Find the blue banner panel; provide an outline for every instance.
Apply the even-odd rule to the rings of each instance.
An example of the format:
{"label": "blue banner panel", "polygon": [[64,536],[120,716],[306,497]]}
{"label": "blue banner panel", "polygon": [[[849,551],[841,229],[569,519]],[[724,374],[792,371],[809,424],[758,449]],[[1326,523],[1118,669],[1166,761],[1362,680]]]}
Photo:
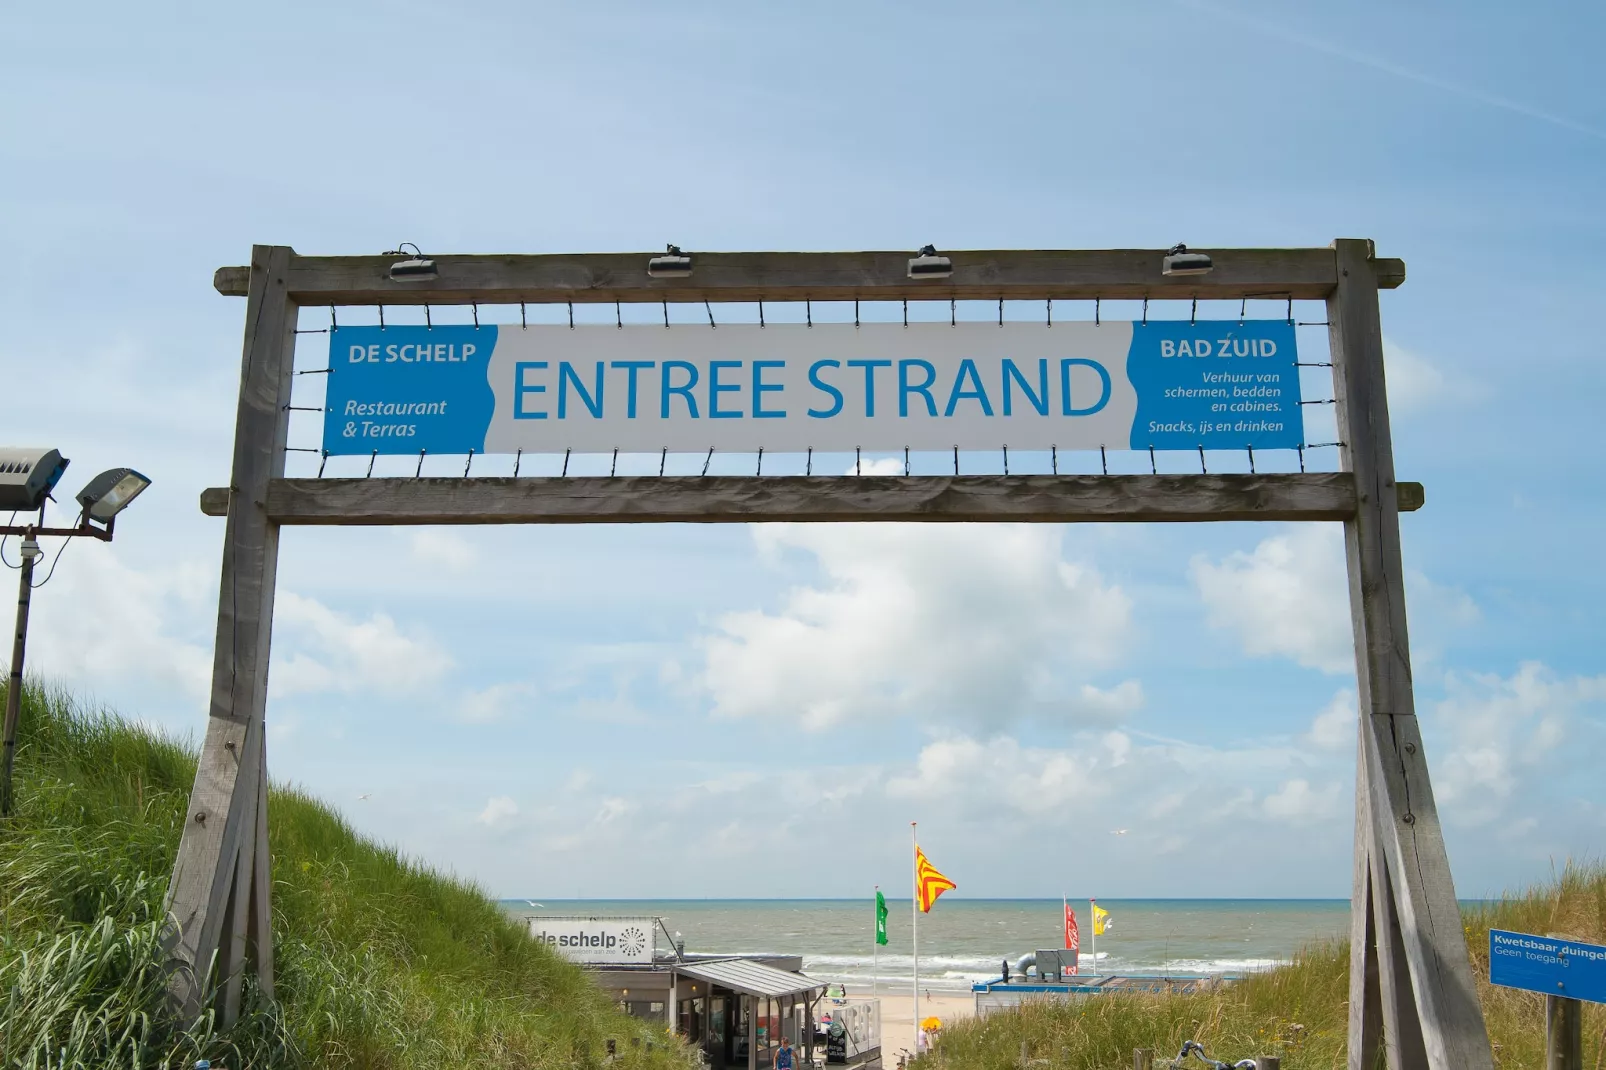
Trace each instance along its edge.
{"label": "blue banner panel", "polygon": [[396,327],[339,327],[330,329],[330,370],[326,395],[323,449],[330,454],[395,454],[484,452],[485,433],[493,415],[495,400],[486,373],[499,333],[496,326],[439,326],[432,328]]}
{"label": "blue banner panel", "polygon": [[1131,449],[1196,449],[1293,448],[1304,443],[1293,323],[1279,321],[1203,321],[1191,324],[1178,321],[1153,321],[1134,325],[1126,372],[1137,394],[1138,405],[1130,440]]}
{"label": "blue banner panel", "polygon": [[1500,930],[1490,929],[1490,980],[1492,984],[1599,1003],[1606,1003],[1606,946]]}
{"label": "blue banner panel", "polygon": [[330,454],[642,452],[753,452],[951,450],[1293,449],[1303,441],[1294,327],[1283,320],[1028,323],[802,324],[647,327],[388,326],[332,328],[323,448]]}

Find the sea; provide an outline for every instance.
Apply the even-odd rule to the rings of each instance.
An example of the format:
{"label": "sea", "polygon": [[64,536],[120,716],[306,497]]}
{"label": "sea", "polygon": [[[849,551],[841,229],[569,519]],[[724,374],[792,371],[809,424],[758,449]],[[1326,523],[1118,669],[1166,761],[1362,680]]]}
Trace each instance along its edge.
{"label": "sea", "polygon": [[[721,953],[757,952],[802,955],[804,971],[817,979],[857,986],[907,986],[912,971],[911,901],[889,899],[888,945],[875,949],[873,900],[509,900],[502,901],[505,909],[519,915],[660,917],[668,934],[678,934],[688,952]],[[1109,931],[1093,937],[1088,900],[1070,901],[1081,930],[1082,973],[1242,974],[1286,962],[1306,945],[1348,936],[1349,900],[1111,899],[1098,902],[1110,915]],[[945,897],[918,921],[921,987],[965,991],[975,982],[998,978],[1005,958],[1013,966],[1024,953],[1063,946],[1062,900],[964,899]]]}

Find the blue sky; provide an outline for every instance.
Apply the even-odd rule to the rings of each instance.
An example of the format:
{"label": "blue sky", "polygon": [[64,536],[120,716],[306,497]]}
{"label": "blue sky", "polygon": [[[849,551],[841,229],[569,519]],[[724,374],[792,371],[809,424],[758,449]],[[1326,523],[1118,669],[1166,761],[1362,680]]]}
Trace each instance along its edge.
{"label": "blue sky", "polygon": [[[12,17],[1,50],[0,442],[57,445],[73,459],[70,490],[104,466],[131,463],[156,479],[109,546],[75,546],[37,600],[32,665],[110,706],[180,734],[203,730],[222,523],[198,515],[198,491],[226,482],[244,301],[215,295],[210,274],[268,242],[310,254],[375,253],[403,240],[447,252],[768,249],[1312,246],[1360,235],[1409,264],[1408,283],[1383,297],[1399,473],[1427,484],[1428,508],[1403,520],[1418,701],[1460,893],[1475,896],[1540,878],[1567,856],[1596,857],[1606,836],[1606,679],[1598,428],[1606,381],[1590,322],[1606,280],[1606,100],[1595,55],[1603,17],[1584,5],[957,5],[811,5],[806,14],[731,5],[281,5],[270,22],[224,8],[40,8]],[[852,895],[905,880],[908,820],[963,895],[1345,895],[1349,873],[1353,682],[1337,529],[1224,525],[1165,528],[606,528],[286,531],[269,716],[271,770],[332,801],[359,827],[510,896]],[[319,335],[307,335],[300,361],[317,367]],[[1304,329],[1303,352],[1320,353],[1325,333]]]}

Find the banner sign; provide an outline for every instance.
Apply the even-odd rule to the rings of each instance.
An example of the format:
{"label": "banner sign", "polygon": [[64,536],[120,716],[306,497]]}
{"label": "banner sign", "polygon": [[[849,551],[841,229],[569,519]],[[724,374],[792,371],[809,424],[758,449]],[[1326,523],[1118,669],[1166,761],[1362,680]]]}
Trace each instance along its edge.
{"label": "banner sign", "polygon": [[650,964],[655,960],[657,919],[649,917],[535,917],[528,917],[531,935],[573,961],[594,964]]}
{"label": "banner sign", "polygon": [[1490,980],[1492,984],[1593,1002],[1606,1003],[1606,946],[1500,930],[1491,929],[1489,934],[1490,946]]}
{"label": "banner sign", "polygon": [[1294,326],[1284,320],[1030,324],[789,324],[706,327],[410,326],[332,328],[323,447],[330,455],[549,452],[757,452],[995,449],[1194,449],[1295,448],[1303,442]]}

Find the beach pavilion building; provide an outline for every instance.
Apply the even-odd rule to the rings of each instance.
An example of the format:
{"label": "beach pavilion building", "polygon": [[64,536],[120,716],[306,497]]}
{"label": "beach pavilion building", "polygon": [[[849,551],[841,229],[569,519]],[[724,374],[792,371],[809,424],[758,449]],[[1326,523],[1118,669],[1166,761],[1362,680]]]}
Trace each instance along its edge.
{"label": "beach pavilion building", "polygon": [[771,1067],[783,1036],[790,1041],[805,1066],[812,1058],[817,1004],[826,984],[803,975],[801,956],[761,954],[723,955],[688,953],[670,937],[659,918],[526,916],[532,935],[583,965],[628,1014],[657,1022],[702,1049],[712,1070],[756,1070]]}

